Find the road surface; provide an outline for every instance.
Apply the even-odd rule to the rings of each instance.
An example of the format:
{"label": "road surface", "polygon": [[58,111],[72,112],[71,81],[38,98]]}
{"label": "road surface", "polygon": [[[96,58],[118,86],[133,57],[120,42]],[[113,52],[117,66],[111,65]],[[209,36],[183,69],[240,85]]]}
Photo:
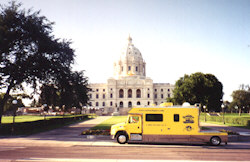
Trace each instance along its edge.
{"label": "road surface", "polygon": [[129,144],[121,145],[104,136],[92,139],[85,136],[81,136],[80,134],[83,130],[93,126],[109,118],[110,117],[101,117],[92,120],[66,127],[25,137],[0,138],[0,161],[68,161],[105,161],[103,160],[110,161],[144,160],[149,160],[153,161],[157,160],[178,161],[182,162],[187,161],[250,161],[250,142],[235,142],[220,146],[211,146],[202,144],[198,145],[168,144]]}

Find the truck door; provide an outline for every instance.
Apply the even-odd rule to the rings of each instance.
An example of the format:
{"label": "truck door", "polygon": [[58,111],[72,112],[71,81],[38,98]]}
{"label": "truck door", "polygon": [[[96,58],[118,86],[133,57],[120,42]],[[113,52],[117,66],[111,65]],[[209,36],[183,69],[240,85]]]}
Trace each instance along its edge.
{"label": "truck door", "polygon": [[142,123],[141,125],[142,121],[142,116],[140,115],[129,115],[127,128],[126,128],[129,133],[136,134],[141,134],[142,132]]}

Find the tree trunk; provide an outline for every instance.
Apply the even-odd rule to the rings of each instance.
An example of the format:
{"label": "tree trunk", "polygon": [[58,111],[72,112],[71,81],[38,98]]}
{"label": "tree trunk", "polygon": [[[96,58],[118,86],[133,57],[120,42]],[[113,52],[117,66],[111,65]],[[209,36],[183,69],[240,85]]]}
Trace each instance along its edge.
{"label": "tree trunk", "polygon": [[3,98],[0,102],[0,124],[0,126],[2,122],[1,121],[2,121],[2,117],[5,104],[6,104],[9,97],[10,90],[12,89],[14,81],[11,81],[10,85],[9,85],[5,94]]}

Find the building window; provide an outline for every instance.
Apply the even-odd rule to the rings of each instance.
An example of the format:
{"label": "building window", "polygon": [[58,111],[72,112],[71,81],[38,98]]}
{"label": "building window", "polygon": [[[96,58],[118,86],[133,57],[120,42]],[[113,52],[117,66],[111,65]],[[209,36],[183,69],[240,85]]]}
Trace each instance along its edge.
{"label": "building window", "polygon": [[161,89],[161,92],[163,92],[163,89]]}
{"label": "building window", "polygon": [[170,98],[170,94],[168,94],[168,98]]}
{"label": "building window", "polygon": [[148,105],[150,105],[150,102],[148,100]]}
{"label": "building window", "polygon": [[111,106],[113,106],[113,102],[111,100],[110,105]]}
{"label": "building window", "polygon": [[131,66],[128,66],[128,71],[131,71]]}
{"label": "building window", "polygon": [[136,91],[136,96],[137,98],[141,98],[141,91],[142,90],[138,89]]}
{"label": "building window", "polygon": [[157,92],[157,89],[155,89],[155,92]]}
{"label": "building window", "polygon": [[110,90],[112,91],[114,89],[111,88]]}
{"label": "building window", "polygon": [[105,99],[105,94],[103,94],[103,99]]}
{"label": "building window", "polygon": [[121,68],[122,72],[123,70],[123,65]]}
{"label": "building window", "polygon": [[155,106],[156,105],[159,103],[155,102]]}
{"label": "building window", "polygon": [[96,89],[96,92],[100,91],[98,90],[100,89]]}
{"label": "building window", "polygon": [[179,122],[179,114],[174,114],[174,122]]}
{"label": "building window", "polygon": [[103,89],[103,92],[105,92],[105,89]]}
{"label": "building window", "polygon": [[89,98],[92,98],[92,94],[91,95],[90,93]]}
{"label": "building window", "polygon": [[123,89],[120,89],[119,92],[119,98],[123,98],[124,97],[124,93]]}
{"label": "building window", "polygon": [[105,106],[105,102],[104,103],[103,101],[102,106]]}
{"label": "building window", "polygon": [[113,98],[113,94],[111,92],[110,97],[111,98]]}
{"label": "building window", "polygon": [[130,88],[128,91],[128,98],[132,98],[132,90]]}
{"label": "building window", "polygon": [[121,100],[119,107],[122,108],[123,106],[123,102]]}
{"label": "building window", "polygon": [[164,97],[164,95],[162,93],[161,96],[162,100]]}
{"label": "building window", "polygon": [[136,70],[138,73],[138,67],[136,65]]}
{"label": "building window", "polygon": [[150,94],[147,94],[147,97],[150,98]]}
{"label": "building window", "polygon": [[160,122],[163,121],[163,115],[161,114],[146,114],[146,121],[156,122]]}
{"label": "building window", "polygon": [[148,92],[150,90],[148,87]]}
{"label": "building window", "polygon": [[168,92],[170,92],[170,89],[168,89]]}
{"label": "building window", "polygon": [[132,102],[130,100],[128,103],[128,107],[131,108],[132,106]]}
{"label": "building window", "polygon": [[156,95],[155,93],[154,98],[157,99],[157,94]]}
{"label": "building window", "polygon": [[90,101],[89,106],[92,106],[92,102],[91,103]]}
{"label": "building window", "polygon": [[98,93],[97,95],[96,93],[96,99],[100,98],[99,97]]}
{"label": "building window", "polygon": [[137,105],[141,105],[140,100],[139,102],[138,100]]}
{"label": "building window", "polygon": [[96,106],[99,106],[99,104],[100,103],[96,102]]}

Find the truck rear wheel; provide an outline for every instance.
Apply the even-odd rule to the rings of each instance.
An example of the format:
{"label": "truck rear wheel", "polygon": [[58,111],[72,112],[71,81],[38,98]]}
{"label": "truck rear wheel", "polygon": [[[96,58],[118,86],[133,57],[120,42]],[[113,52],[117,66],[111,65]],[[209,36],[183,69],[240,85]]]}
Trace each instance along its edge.
{"label": "truck rear wheel", "polygon": [[128,136],[124,133],[119,133],[116,138],[118,143],[123,144],[125,144],[128,140]]}
{"label": "truck rear wheel", "polygon": [[216,146],[220,145],[221,141],[220,137],[216,136],[212,136],[214,137],[211,137],[210,142],[211,145]]}

